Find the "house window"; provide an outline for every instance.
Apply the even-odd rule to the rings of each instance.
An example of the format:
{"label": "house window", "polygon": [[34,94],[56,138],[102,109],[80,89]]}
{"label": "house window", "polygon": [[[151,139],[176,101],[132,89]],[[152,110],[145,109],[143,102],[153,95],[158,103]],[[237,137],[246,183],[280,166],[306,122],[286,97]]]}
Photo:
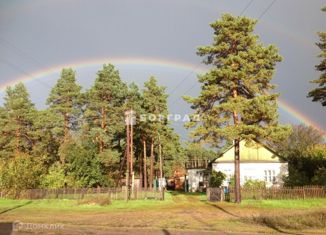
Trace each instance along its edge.
{"label": "house window", "polygon": [[271,182],[272,182],[272,173],[271,172],[273,171],[269,170],[268,171],[268,181]]}
{"label": "house window", "polygon": [[275,183],[276,181],[275,170],[264,170],[264,178],[266,182],[271,182]]}
{"label": "house window", "polygon": [[276,181],[276,177],[275,170],[273,170],[273,183],[277,182]]}

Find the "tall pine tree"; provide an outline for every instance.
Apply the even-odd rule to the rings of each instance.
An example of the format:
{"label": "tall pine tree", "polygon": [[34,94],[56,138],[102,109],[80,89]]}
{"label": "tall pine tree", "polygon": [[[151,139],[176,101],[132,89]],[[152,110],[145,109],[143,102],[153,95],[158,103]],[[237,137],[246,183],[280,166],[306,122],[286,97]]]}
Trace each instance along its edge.
{"label": "tall pine tree", "polygon": [[33,122],[36,111],[34,105],[29,98],[29,94],[25,86],[21,82],[15,86],[7,88],[6,93],[4,107],[1,111],[0,120],[1,142],[0,140],[1,148],[1,152],[3,156],[8,156],[19,155],[20,153],[24,153],[28,154],[32,151],[34,143],[33,134]]}
{"label": "tall pine tree", "polygon": [[121,79],[118,70],[111,64],[107,64],[98,72],[94,84],[86,95],[86,110],[84,114],[85,123],[84,130],[96,145],[99,156],[106,169],[110,183],[113,185],[113,180],[117,181],[120,174],[120,165],[122,154],[124,151],[123,140],[125,136],[124,125],[124,119],[123,115],[124,111],[124,106],[128,90],[126,84]]}
{"label": "tall pine tree", "polygon": [[[165,87],[159,86],[155,77],[151,77],[144,85],[143,95],[144,99],[143,107],[145,111],[146,115],[146,121],[144,124],[145,131],[144,135],[148,139],[144,143],[144,148],[146,149],[146,145],[149,141],[150,145],[150,160],[149,183],[151,189],[153,184],[155,169],[154,170],[155,164],[155,159],[154,152],[155,142],[158,141],[159,135],[159,130],[161,130],[166,123],[166,118],[168,113],[167,100],[167,95],[165,92]],[[146,150],[143,152],[146,153]]]}
{"label": "tall pine tree", "polygon": [[[51,112],[56,115],[55,119],[52,123],[53,127],[53,131],[59,143],[63,146],[66,141],[70,138],[71,131],[75,131],[78,126],[78,118],[80,118],[81,110],[82,99],[81,92],[81,87],[76,83],[75,72],[70,68],[64,68],[61,73],[61,77],[51,91],[50,95],[47,100],[47,103]],[[63,152],[60,157],[63,164],[65,161],[65,157]]]}
{"label": "tall pine tree", "polygon": [[278,125],[277,100],[278,94],[271,93],[274,87],[270,82],[273,76],[276,63],[281,61],[281,58],[276,47],[271,45],[264,47],[260,41],[257,35],[253,34],[254,27],[258,21],[243,17],[236,17],[229,14],[224,14],[220,19],[210,25],[214,29],[213,45],[203,46],[198,48],[198,55],[205,57],[204,63],[212,66],[211,70],[198,78],[201,85],[201,94],[197,98],[184,97],[186,101],[192,104],[192,107],[200,117],[201,121],[196,123],[193,119],[188,125],[188,127],[196,127],[193,132],[193,136],[198,139],[202,139],[215,146],[221,146],[233,141],[235,150],[235,160],[236,202],[240,203],[241,199],[240,190],[240,151],[239,143],[241,139],[249,140],[258,139],[275,139],[283,137],[286,132],[287,128]]}
{"label": "tall pine tree", "polygon": [[[316,66],[316,69],[322,73],[319,79],[315,80],[312,81],[312,83],[318,84],[318,88],[316,88],[309,92],[308,97],[311,97],[313,102],[319,102],[323,105],[321,106],[326,106],[326,32],[319,32],[318,34],[320,38],[320,42],[316,45],[321,49],[322,53],[318,56],[322,59],[321,63]],[[326,11],[326,7],[325,6],[322,10],[322,11]]]}
{"label": "tall pine tree", "polygon": [[93,140],[98,144],[99,152],[101,152],[112,147],[112,142],[117,134],[123,132],[124,126],[123,111],[122,105],[124,105],[127,94],[127,86],[121,79],[119,73],[112,64],[104,65],[103,66],[102,70],[98,71],[95,83],[87,93],[86,110],[85,115],[86,123],[88,123]]}

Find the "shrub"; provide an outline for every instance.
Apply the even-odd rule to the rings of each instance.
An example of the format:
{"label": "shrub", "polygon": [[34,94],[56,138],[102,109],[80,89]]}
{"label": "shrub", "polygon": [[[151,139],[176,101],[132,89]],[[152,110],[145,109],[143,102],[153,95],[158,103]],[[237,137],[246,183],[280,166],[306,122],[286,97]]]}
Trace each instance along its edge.
{"label": "shrub", "polygon": [[58,162],[50,166],[49,173],[43,177],[41,182],[41,186],[45,188],[55,189],[62,188],[65,186],[65,175],[63,166]]}
{"label": "shrub", "polygon": [[32,156],[25,154],[19,154],[12,159],[7,162],[0,162],[0,188],[6,192],[9,197],[15,197],[15,198],[19,197],[20,192],[26,189],[32,189],[38,187],[40,182],[40,176],[42,173],[42,166],[38,162],[34,161]]}
{"label": "shrub", "polygon": [[313,184],[318,185],[326,186],[326,168],[324,167],[322,168],[321,168],[315,171],[315,174],[313,178],[312,179]]}
{"label": "shrub", "polygon": [[217,171],[212,171],[211,178],[210,176],[209,186],[212,187],[220,187],[225,179],[226,179],[226,175],[222,172],[221,171],[215,172]]}
{"label": "shrub", "polygon": [[265,188],[266,186],[265,181],[258,180],[254,180],[250,179],[248,180],[247,180],[243,186],[243,188],[250,189],[254,189]]}

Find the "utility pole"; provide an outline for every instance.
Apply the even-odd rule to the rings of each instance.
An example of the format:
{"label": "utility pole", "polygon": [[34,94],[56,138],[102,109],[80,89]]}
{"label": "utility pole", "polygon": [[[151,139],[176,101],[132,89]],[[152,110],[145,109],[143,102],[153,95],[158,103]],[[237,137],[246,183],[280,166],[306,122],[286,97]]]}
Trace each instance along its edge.
{"label": "utility pole", "polygon": [[130,200],[129,199],[129,195],[130,179],[130,170],[129,172],[130,166],[130,137],[129,124],[130,120],[129,117],[129,113],[127,110],[125,113],[126,131],[126,154],[127,162],[126,167],[127,165],[126,172],[126,201]]}
{"label": "utility pole", "polygon": [[133,160],[133,125],[135,124],[134,113],[132,109],[125,111],[126,134],[126,145],[127,143],[126,150],[127,161],[126,178],[126,200],[130,200],[130,190],[134,190],[134,181]]}
{"label": "utility pole", "polygon": [[134,114],[132,108],[130,111],[130,163],[131,181],[131,193],[135,192],[134,191],[135,178],[134,177],[134,162],[133,145],[133,136]]}
{"label": "utility pole", "polygon": [[144,187],[146,191],[147,189],[148,182],[147,177],[147,157],[146,150],[147,152],[146,145],[146,141],[144,138],[143,143],[143,155],[144,153],[143,160],[144,158],[143,162],[144,166],[143,165],[144,173]]}
{"label": "utility pole", "polygon": [[160,169],[160,184],[161,196],[161,200],[164,200],[164,191],[163,176],[163,164],[162,153],[162,149],[160,135],[158,132],[159,144],[159,153]]}

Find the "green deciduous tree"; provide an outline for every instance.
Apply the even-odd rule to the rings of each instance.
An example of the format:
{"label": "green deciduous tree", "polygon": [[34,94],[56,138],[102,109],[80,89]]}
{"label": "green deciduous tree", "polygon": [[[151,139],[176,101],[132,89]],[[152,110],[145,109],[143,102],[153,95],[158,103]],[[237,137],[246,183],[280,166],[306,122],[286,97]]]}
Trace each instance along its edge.
{"label": "green deciduous tree", "polygon": [[292,131],[288,138],[283,141],[278,143],[274,143],[273,147],[278,153],[288,164],[289,172],[288,176],[284,178],[286,186],[299,186],[317,184],[321,183],[319,176],[322,172],[322,168],[326,167],[326,150],[322,133],[316,129],[312,127],[301,124],[292,126]]}
{"label": "green deciduous tree", "polygon": [[31,156],[23,153],[19,153],[15,158],[8,160],[0,160],[0,189],[9,196],[13,197],[18,198],[21,191],[25,189],[31,189],[38,188],[40,183],[41,176],[43,172],[42,166],[39,161],[38,161]]}
{"label": "green deciduous tree", "polygon": [[68,180],[68,186],[73,187],[90,187],[103,186],[107,185],[103,168],[98,155],[96,152],[96,148],[94,148],[93,143],[81,143],[75,140],[71,140],[68,144],[66,151],[67,155],[67,163],[65,167],[66,173]]}
{"label": "green deciduous tree", "polygon": [[[318,34],[320,38],[320,42],[316,45],[320,48],[321,52],[319,56],[322,60],[316,67],[316,69],[322,73],[319,78],[320,79],[315,80],[311,81],[313,82],[311,83],[318,84],[318,88],[316,88],[309,92],[308,97],[311,97],[314,102],[319,102],[323,105],[321,106],[326,106],[326,32],[319,32]],[[326,11],[326,7],[325,7],[321,10]]]}
{"label": "green deciduous tree", "polygon": [[199,77],[199,81],[202,85],[200,94],[197,98],[184,97],[186,101],[192,104],[192,108],[196,110],[195,114],[199,115],[201,122],[191,121],[187,127],[195,128],[192,134],[194,138],[202,139],[214,146],[221,146],[228,142],[234,141],[235,149],[236,202],[240,202],[240,175],[239,171],[240,157],[239,143],[241,139],[251,140],[256,139],[280,139],[285,136],[288,128],[278,125],[277,99],[278,94],[271,93],[275,86],[270,83],[274,74],[276,63],[281,61],[281,58],[276,47],[271,45],[265,47],[259,40],[258,36],[253,33],[257,21],[244,17],[236,17],[229,14],[224,14],[221,19],[210,24],[214,31],[213,45],[198,47],[198,54],[205,57],[204,62],[212,66],[211,70],[205,74]]}

